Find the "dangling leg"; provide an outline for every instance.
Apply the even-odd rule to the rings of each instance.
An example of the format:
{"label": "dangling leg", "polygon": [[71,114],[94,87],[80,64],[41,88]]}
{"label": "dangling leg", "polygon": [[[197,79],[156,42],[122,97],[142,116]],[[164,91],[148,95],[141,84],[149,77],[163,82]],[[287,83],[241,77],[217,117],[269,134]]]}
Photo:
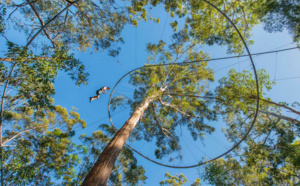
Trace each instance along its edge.
{"label": "dangling leg", "polygon": [[98,96],[90,97],[90,102],[93,100],[97,99],[101,96],[100,95],[96,95]]}

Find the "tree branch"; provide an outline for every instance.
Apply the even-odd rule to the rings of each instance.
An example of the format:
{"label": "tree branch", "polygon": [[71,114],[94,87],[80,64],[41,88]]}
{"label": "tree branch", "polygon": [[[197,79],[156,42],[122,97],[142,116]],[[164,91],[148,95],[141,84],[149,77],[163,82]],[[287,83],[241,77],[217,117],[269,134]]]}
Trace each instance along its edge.
{"label": "tree branch", "polygon": [[[1,179],[0,181],[3,186],[3,174],[2,157],[2,132],[3,118],[4,100],[4,99],[9,82],[9,78],[10,78],[17,64],[16,61],[12,66],[11,70],[8,76],[8,80],[6,82],[5,87],[4,87],[2,96],[1,101],[0,119],[0,154],[1,168],[0,173],[1,171]],[[76,2],[80,1],[81,0],[77,0],[70,4],[62,10],[51,19],[44,25],[42,27],[30,40],[27,44],[26,47],[28,47],[42,30],[45,28],[54,20],[62,13],[66,10]]]}
{"label": "tree branch", "polygon": [[166,76],[165,80],[163,82],[161,87],[160,87],[161,89],[166,82],[169,75],[171,71],[174,66],[173,64],[169,69]]}
{"label": "tree branch", "polygon": [[300,121],[296,120],[296,119],[281,115],[271,112],[264,111],[260,110],[259,112],[264,113],[264,114],[273,116],[278,118],[281,119],[294,123],[300,124]]}
{"label": "tree branch", "polygon": [[[33,129],[30,129],[20,132],[12,137],[6,140],[2,143],[2,146],[4,146],[4,144],[8,143],[8,142],[13,140],[15,138],[19,136],[24,133],[34,129],[36,128],[32,128]],[[37,128],[39,127],[35,127]]]}
{"label": "tree branch", "polygon": [[[42,19],[33,5],[30,1],[31,0],[27,0],[28,3],[38,18],[40,22],[42,27],[43,27],[45,26],[43,21]],[[57,47],[57,46],[56,42],[52,39],[46,30],[46,28],[43,28],[43,30],[46,36],[52,43],[54,48]]]}
{"label": "tree branch", "polygon": [[42,27],[31,39],[26,46],[30,45],[32,42],[37,36],[44,28],[48,27],[49,24],[54,20],[61,14],[65,11],[69,9],[69,7],[76,3],[80,1],[81,0],[77,0],[68,5],[62,10],[58,13],[43,26]]}
{"label": "tree branch", "polygon": [[268,103],[273,104],[277,106],[285,108],[298,115],[300,115],[300,112],[295,110],[295,109],[292,108],[278,103],[271,101],[260,98],[260,100],[261,100]]}
{"label": "tree branch", "polygon": [[[80,7],[80,6],[76,4],[77,2],[73,4],[75,5],[74,6],[78,8],[79,12],[81,12],[83,16],[84,18],[85,16],[85,18],[89,24],[90,25],[92,25],[91,20],[92,19],[91,16],[87,15],[89,14],[84,13],[84,12]],[[68,0],[65,0],[69,3],[73,3],[74,2],[72,2]]]}
{"label": "tree branch", "polygon": [[[155,109],[153,104],[151,104],[151,106],[153,113],[153,117],[156,122],[156,124],[161,130],[164,135],[169,139],[175,142],[177,147],[178,147],[178,145],[175,139],[171,133],[166,129],[160,125],[158,119],[157,120]],[[172,140],[168,135],[164,132],[168,132],[169,134],[172,138]]]}
{"label": "tree branch", "polygon": [[181,53],[180,58],[179,56],[179,60],[187,51],[191,49],[195,46],[197,45],[195,44],[190,45],[192,46],[187,47],[187,49]]}

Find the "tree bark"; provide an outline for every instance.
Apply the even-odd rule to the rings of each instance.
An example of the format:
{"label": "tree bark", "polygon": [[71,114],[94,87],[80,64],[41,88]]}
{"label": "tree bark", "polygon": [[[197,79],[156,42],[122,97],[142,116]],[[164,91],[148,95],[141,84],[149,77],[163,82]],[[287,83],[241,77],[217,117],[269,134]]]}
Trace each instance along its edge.
{"label": "tree bark", "polygon": [[81,186],[105,186],[113,169],[116,159],[123,147],[130,134],[145,111],[153,100],[159,93],[153,95],[148,97],[136,108],[131,116],[125,123],[122,127],[112,139],[100,155],[98,159],[95,164],[86,177]]}

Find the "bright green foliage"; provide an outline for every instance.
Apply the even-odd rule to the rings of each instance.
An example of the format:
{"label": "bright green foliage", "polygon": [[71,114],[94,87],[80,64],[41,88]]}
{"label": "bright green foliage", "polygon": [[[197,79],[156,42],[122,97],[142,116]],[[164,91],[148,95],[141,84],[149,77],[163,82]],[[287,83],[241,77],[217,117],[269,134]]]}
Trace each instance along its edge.
{"label": "bright green foliage", "polygon": [[[289,111],[299,116],[300,112],[291,107],[285,103],[278,103],[274,102],[269,98],[263,98],[265,91],[271,89],[272,82],[269,80],[269,76],[263,71],[259,71],[260,89],[260,103],[258,119],[242,147],[236,150],[224,159],[220,159],[210,163],[204,168],[202,176],[205,180],[214,185],[229,185],[233,184],[242,185],[295,185],[299,184],[299,158],[300,153],[299,136],[299,131],[300,121],[294,119],[285,111]],[[250,73],[245,71],[241,73],[231,70],[228,78],[224,78],[220,81],[220,85],[216,91],[220,108],[223,107],[225,119],[230,128],[224,131],[227,135],[228,140],[237,141],[242,137],[248,129],[253,117],[256,106],[255,105],[256,100],[255,91],[253,88],[254,80],[250,78]]]}
{"label": "bright green foliage", "polygon": [[[190,43],[187,33],[180,32],[173,35],[173,43],[167,48],[164,42],[160,41],[157,45],[153,44],[148,44],[147,49],[151,55],[148,59],[152,62],[169,65],[163,66],[147,66],[131,74],[130,83],[136,87],[134,94],[134,100],[128,100],[127,104],[131,106],[132,111],[144,100],[146,96],[150,96],[160,91],[161,92],[149,105],[142,118],[131,134],[130,140],[141,140],[150,141],[155,140],[157,146],[154,155],[159,159],[174,152],[178,152],[174,158],[182,158],[180,154],[180,134],[175,132],[177,127],[181,127],[187,129],[194,140],[203,139],[206,133],[210,133],[214,132],[214,128],[205,123],[216,119],[216,114],[213,110],[209,108],[210,102],[196,96],[205,95],[207,93],[208,83],[214,81],[213,71],[207,67],[207,62],[196,63],[187,65],[174,65],[173,63],[179,60],[188,60],[192,59],[200,61],[207,58],[207,55],[201,51],[196,51],[191,49],[194,45]],[[116,109],[116,105],[121,105],[121,97],[116,97],[111,107]],[[197,95],[195,96],[185,96],[186,95]]]}
{"label": "bright green foliage", "polygon": [[[8,51],[6,57],[13,60],[9,62],[0,62],[0,76],[3,77],[0,81],[2,86],[9,79],[9,84],[17,93],[13,96],[8,96],[8,101],[12,104],[16,104],[20,100],[27,100],[25,104],[34,108],[39,108],[50,107],[53,103],[51,96],[53,96],[55,92],[53,84],[57,75],[60,70],[67,72],[73,80],[75,80],[77,85],[86,84],[88,74],[86,73],[83,65],[63,48],[58,49],[51,51],[44,52],[40,55],[35,55],[27,48],[18,46],[8,41]],[[14,66],[14,71],[10,77],[9,73]]]}
{"label": "bright green foliage", "polygon": [[[53,178],[60,180],[61,178],[63,184],[69,183],[72,179],[77,177],[77,174],[74,168],[80,163],[80,159],[77,155],[82,152],[83,148],[74,144],[71,137],[75,134],[73,130],[74,126],[82,125],[80,126],[85,128],[85,122],[77,116],[79,116],[76,112],[72,111],[69,114],[66,109],[56,105],[54,110],[45,112],[38,110],[34,110],[29,107],[19,107],[13,111],[6,111],[4,125],[5,129],[3,134],[4,156],[5,167],[4,172],[5,185],[46,185],[53,184]],[[46,113],[42,115],[41,113]]]}
{"label": "bright green foliage", "polygon": [[[251,72],[243,71],[243,73],[236,72],[235,70],[231,70],[228,77],[225,77],[220,80],[220,84],[215,92],[217,99],[216,100],[217,104],[215,108],[217,111],[223,113],[225,117],[223,118],[227,121],[228,127],[226,131],[227,135],[230,140],[235,142],[239,141],[244,134],[249,129],[249,125],[245,125],[244,120],[246,119],[245,116],[248,116],[247,121],[252,121],[253,116],[256,109],[256,83]],[[265,69],[257,72],[259,81],[259,89],[260,97],[263,97],[265,89],[270,90],[273,83],[269,80],[269,76],[265,73]],[[266,108],[263,103],[260,103],[261,108]]]}
{"label": "bright green foliage", "polygon": [[[164,4],[166,11],[169,12],[171,17],[185,18],[185,28],[178,28],[178,21],[174,20],[171,24],[171,26],[175,31],[179,29],[189,30],[189,36],[197,40],[201,43],[211,45],[216,44],[228,46],[228,53],[242,53],[243,47],[242,43],[237,33],[231,24],[227,20],[226,18],[209,5],[203,1],[194,0],[172,1],[159,0],[151,2],[154,6],[159,3]],[[250,31],[253,26],[259,23],[259,18],[257,14],[253,13],[253,10],[264,3],[261,1],[228,1],[216,0],[214,1],[209,1],[225,13],[237,26],[244,38],[248,40],[250,37]],[[249,39],[248,43],[249,44],[253,43]]]}
{"label": "bright green foliage", "polygon": [[160,184],[162,186],[180,186],[186,183],[188,183],[188,180],[185,175],[181,174],[178,176],[176,173],[175,176],[173,176],[168,173],[167,174],[166,172],[165,177],[169,178],[168,179],[161,181]]}
{"label": "bright green foliage", "polygon": [[[231,1],[215,0],[213,1],[208,1],[217,7],[222,11],[230,18],[240,31],[243,37],[247,40],[249,45],[253,42],[249,39],[251,35],[251,29],[256,25],[262,22],[265,23],[265,29],[271,32],[274,31],[282,31],[285,27],[294,35],[294,41],[299,42],[300,30],[299,10],[300,2],[299,0],[290,1],[284,0],[258,0],[236,1]],[[171,1],[167,0],[157,0],[148,2],[154,6],[160,3],[164,5],[167,12],[171,15],[169,16],[178,18],[185,17],[185,29],[188,29],[191,37],[196,38],[202,43],[211,45],[214,44],[227,45],[229,53],[242,53],[243,46],[237,33],[224,16],[222,15],[213,8],[203,1],[199,0],[175,0]],[[174,20],[171,25],[175,31],[183,28],[177,28],[178,24],[178,20]]]}
{"label": "bright green foliage", "polygon": [[[74,134],[73,127],[79,125],[84,128],[86,124],[74,110],[68,113],[66,109],[59,106],[54,106],[52,97],[55,92],[53,84],[59,70],[67,72],[71,77],[79,85],[86,82],[87,75],[84,71],[82,64],[62,48],[52,51],[44,52],[40,55],[33,55],[31,51],[27,48],[18,46],[12,43],[8,42],[8,51],[6,55],[7,61],[0,63],[1,86],[4,88],[8,79],[9,82],[4,100],[3,121],[2,125],[3,129],[4,161],[5,168],[4,172],[6,185],[15,184],[19,185],[36,184],[41,184],[46,185],[51,183],[53,178],[62,179],[62,183],[69,183],[77,174],[73,168],[79,163],[79,157],[76,155],[81,151],[81,147],[76,145],[71,141]],[[15,69],[10,77],[9,74],[13,67]]]}
{"label": "bright green foliage", "polygon": [[[189,182],[185,175],[183,174],[175,174],[175,176],[170,175],[168,172],[165,175],[166,178],[167,176],[167,179],[160,182],[160,185],[165,186],[180,186]],[[199,178],[198,178],[190,185],[193,186],[201,186],[201,182],[200,184],[201,179]]]}
{"label": "bright green foliage", "polygon": [[201,186],[201,180],[202,179],[198,178],[190,185],[193,186]]}
{"label": "bright green foliage", "polygon": [[[132,185],[143,184],[147,178],[145,175],[145,171],[142,166],[137,165],[137,161],[133,154],[133,153],[130,149],[125,147],[122,150],[118,158],[112,173],[109,179],[108,185],[120,186],[123,185]],[[83,180],[88,172],[94,164],[107,143],[109,142],[111,138],[104,134],[104,132],[111,135],[115,132],[110,126],[106,125],[101,125],[102,132],[99,130],[94,132],[89,138],[85,134],[80,137],[86,147],[86,154],[84,155],[82,163],[79,167],[80,171],[77,178],[73,180],[72,184],[79,185]]]}
{"label": "bright green foliage", "polygon": [[[191,50],[195,44],[227,45],[229,53],[242,53],[242,43],[235,30],[223,16],[203,1],[195,0],[151,0],[126,1],[124,7],[119,7],[118,2],[107,0],[99,1],[79,1],[58,17],[46,29],[57,49],[48,51],[50,46],[45,46],[40,55],[35,55],[27,48],[8,43],[9,48],[6,57],[14,60],[0,63],[0,83],[2,87],[8,79],[11,94],[5,96],[4,121],[4,144],[5,178],[8,184],[24,185],[29,184],[37,184],[46,185],[51,184],[51,176],[63,180],[62,184],[79,184],[95,161],[104,145],[116,131],[110,127],[103,125],[103,131],[95,131],[91,137],[81,136],[87,147],[77,146],[71,142],[74,124],[85,127],[85,123],[75,111],[68,111],[58,106],[54,107],[52,97],[55,92],[53,84],[59,70],[66,71],[78,85],[86,83],[87,75],[84,71],[84,66],[69,53],[68,49],[76,47],[83,51],[90,47],[97,51],[108,49],[108,55],[117,56],[120,49],[115,43],[124,43],[120,33],[126,24],[138,25],[140,20],[147,21],[148,17],[155,22],[159,22],[159,18],[154,18],[146,11],[146,6],[163,4],[166,10],[174,20],[170,25],[177,32],[173,37],[174,43],[167,48],[162,40],[157,44],[148,44],[147,49],[150,54],[149,63],[169,64],[168,66],[148,67],[136,72],[131,77],[131,83],[136,86],[134,101],[128,100],[132,110],[148,95],[163,90],[154,100],[146,111],[140,123],[133,132],[130,140],[156,140],[157,148],[155,152],[156,157],[160,158],[175,151],[180,151],[179,137],[175,132],[176,127],[186,127],[194,139],[203,139],[206,133],[212,133],[215,129],[205,123],[217,119],[216,113],[222,113],[229,127],[225,132],[229,141],[238,141],[248,129],[255,110],[255,83],[249,72],[239,73],[232,70],[227,78],[223,78],[215,94],[217,105],[212,109],[210,101],[187,95],[201,96],[211,94],[208,90],[208,83],[214,80],[212,70],[208,68],[206,62],[182,66],[171,64],[182,59],[186,61],[208,59],[207,55],[200,51]],[[276,104],[266,97],[266,101],[261,100],[260,112],[257,123],[242,147],[234,152],[241,154],[237,159],[233,155],[213,162],[206,167],[204,178],[212,184],[285,185],[299,184],[299,140],[299,122],[283,116],[282,110],[289,106],[284,103]],[[294,1],[274,0],[266,2],[265,0],[229,1],[214,0],[212,3],[225,12],[236,25],[250,45],[250,29],[261,21],[265,22],[267,31],[280,31],[286,27],[294,36],[294,40],[299,42],[299,0]],[[26,2],[20,4],[16,1],[4,0],[4,6],[0,6],[0,34],[4,33],[5,26],[4,15],[15,10],[24,18],[16,18],[14,12],[7,21],[17,29],[24,32],[29,39],[41,27],[41,23],[31,6]],[[129,185],[142,184],[145,180],[144,169],[138,165],[131,150],[124,147],[110,179],[110,185],[120,185],[125,183]],[[45,24],[72,1],[65,0],[32,1],[33,6]],[[264,96],[263,91],[270,89],[272,84],[264,72],[260,70],[260,99]],[[122,105],[124,98],[118,97],[112,108]],[[178,28],[179,22],[176,18],[185,18],[184,28]],[[169,179],[186,180],[185,176],[175,176],[167,175]],[[81,167],[77,179],[74,167],[81,163]],[[7,75],[14,66],[12,76]],[[82,162],[77,154],[84,156]],[[194,184],[201,184],[198,178]]]}

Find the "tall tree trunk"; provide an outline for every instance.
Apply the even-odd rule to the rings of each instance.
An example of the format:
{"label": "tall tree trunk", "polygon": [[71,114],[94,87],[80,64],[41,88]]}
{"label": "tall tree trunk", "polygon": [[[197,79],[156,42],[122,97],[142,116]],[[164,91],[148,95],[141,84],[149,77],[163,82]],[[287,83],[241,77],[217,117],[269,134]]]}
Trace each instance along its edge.
{"label": "tall tree trunk", "polygon": [[123,147],[130,134],[145,111],[153,100],[159,93],[159,92],[146,98],[134,111],[132,115],[125,123],[122,127],[112,139],[100,155],[98,159],[95,164],[86,177],[81,186],[105,186],[113,169],[116,159]]}

